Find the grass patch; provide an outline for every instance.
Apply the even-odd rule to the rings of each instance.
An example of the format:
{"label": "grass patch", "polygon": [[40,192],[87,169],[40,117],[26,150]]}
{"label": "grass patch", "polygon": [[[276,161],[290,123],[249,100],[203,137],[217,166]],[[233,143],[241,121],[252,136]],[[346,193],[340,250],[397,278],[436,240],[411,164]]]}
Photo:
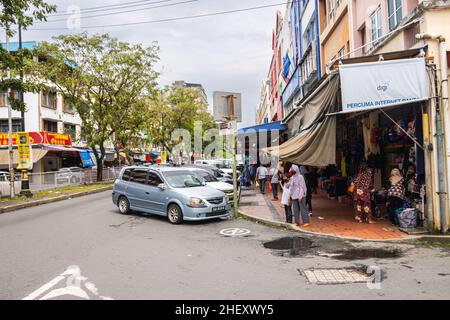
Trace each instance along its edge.
{"label": "grass patch", "polygon": [[104,183],[99,183],[88,185],[71,186],[55,189],[37,192],[33,194],[32,198],[28,198],[24,196],[17,196],[11,200],[7,197],[0,199],[0,206],[12,205],[14,204],[32,201],[43,199],[49,199],[59,197],[59,196],[75,194],[81,192],[91,191],[103,188],[112,185],[112,182],[102,182]]}

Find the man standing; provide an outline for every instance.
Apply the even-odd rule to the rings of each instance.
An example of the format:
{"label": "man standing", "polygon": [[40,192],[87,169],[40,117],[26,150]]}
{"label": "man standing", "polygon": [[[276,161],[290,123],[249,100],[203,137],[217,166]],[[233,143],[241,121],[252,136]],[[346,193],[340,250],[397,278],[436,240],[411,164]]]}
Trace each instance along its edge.
{"label": "man standing", "polygon": [[260,185],[260,190],[263,195],[265,192],[266,176],[268,175],[267,168],[261,164],[260,165],[257,169],[256,174],[256,175]]}
{"label": "man standing", "polygon": [[278,199],[278,192],[279,174],[280,176],[279,169],[276,167],[272,167],[269,173],[271,181],[273,198],[272,201],[277,201]]}

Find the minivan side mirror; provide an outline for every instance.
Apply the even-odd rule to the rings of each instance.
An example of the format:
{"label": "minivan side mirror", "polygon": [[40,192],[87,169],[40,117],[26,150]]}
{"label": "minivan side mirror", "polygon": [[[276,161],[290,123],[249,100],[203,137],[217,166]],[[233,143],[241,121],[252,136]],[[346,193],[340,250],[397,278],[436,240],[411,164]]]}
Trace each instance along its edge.
{"label": "minivan side mirror", "polygon": [[165,184],[166,183],[160,183],[157,187],[161,190],[165,190],[167,188]]}

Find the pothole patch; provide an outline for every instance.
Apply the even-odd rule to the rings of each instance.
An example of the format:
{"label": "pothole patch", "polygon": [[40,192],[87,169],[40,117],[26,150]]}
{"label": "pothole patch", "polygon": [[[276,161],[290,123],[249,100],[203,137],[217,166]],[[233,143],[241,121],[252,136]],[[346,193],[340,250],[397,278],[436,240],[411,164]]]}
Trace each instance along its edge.
{"label": "pothole patch", "polygon": [[310,252],[313,246],[313,241],[300,237],[286,237],[278,239],[272,241],[266,242],[263,244],[265,248],[273,250],[273,254],[277,256],[296,257],[304,255]]}

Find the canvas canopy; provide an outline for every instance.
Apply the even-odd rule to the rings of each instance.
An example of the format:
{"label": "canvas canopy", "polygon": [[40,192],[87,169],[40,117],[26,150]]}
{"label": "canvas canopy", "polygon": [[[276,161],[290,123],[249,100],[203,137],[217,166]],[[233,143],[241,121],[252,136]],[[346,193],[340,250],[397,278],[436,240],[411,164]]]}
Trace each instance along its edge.
{"label": "canvas canopy", "polygon": [[300,107],[300,109],[294,117],[290,120],[289,129],[293,137],[283,144],[278,147],[268,148],[267,152],[274,156],[279,156],[280,160],[312,166],[325,166],[336,163],[336,117],[326,115],[336,111],[338,103],[339,81],[338,75],[332,74],[325,85],[319,87],[312,94]]}
{"label": "canvas canopy", "polygon": [[[33,163],[35,163],[42,159],[46,154],[47,154],[48,150],[38,149],[32,149],[32,157]],[[1,149],[0,152],[0,165],[8,165],[9,163],[9,151],[6,149]],[[13,151],[13,164],[16,165],[18,164],[18,150],[16,149],[14,150]]]}

